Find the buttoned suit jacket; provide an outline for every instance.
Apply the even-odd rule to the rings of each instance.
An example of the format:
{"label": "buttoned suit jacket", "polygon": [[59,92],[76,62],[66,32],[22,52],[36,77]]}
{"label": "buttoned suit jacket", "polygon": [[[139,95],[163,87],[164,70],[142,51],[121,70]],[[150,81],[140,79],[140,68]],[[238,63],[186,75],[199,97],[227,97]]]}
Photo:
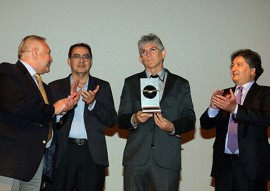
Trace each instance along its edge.
{"label": "buttoned suit jacket", "polygon": [[[113,127],[117,121],[117,114],[115,109],[114,104],[111,88],[109,83],[103,80],[94,77],[89,75],[88,90],[94,90],[98,84],[99,86],[99,90],[96,95],[95,99],[96,103],[93,109],[90,112],[87,104],[85,104],[84,113],[84,120],[88,141],[89,151],[95,163],[100,165],[107,166],[109,165],[108,158],[107,149],[104,130],[105,130],[105,127]],[[70,130],[74,115],[74,109],[72,109],[63,116],[58,123],[56,133],[55,131],[57,137],[56,168],[60,165],[64,157],[67,147],[69,135]],[[56,100],[64,98],[70,95],[70,75],[68,77],[51,82],[49,86],[52,92],[54,99]]]}
{"label": "buttoned suit jacket", "polygon": [[[44,153],[46,142],[48,136],[49,124],[52,119],[54,112],[54,107],[51,105],[47,105],[44,101],[37,85],[23,64],[19,61],[15,64],[4,63],[0,64],[0,175],[9,177],[25,181],[31,180],[38,168]],[[44,84],[45,91],[48,91],[46,84]]]}
{"label": "buttoned suit jacket", "polygon": [[[258,111],[270,111],[270,87],[260,86],[258,84],[254,83],[248,92],[244,101],[243,106],[239,105],[239,109],[236,116],[234,119],[238,124],[238,140],[240,159],[242,165],[245,173],[250,181],[267,181],[270,177],[270,149],[267,132],[268,125],[266,119],[260,123],[259,119],[260,119],[259,115],[252,112],[252,109]],[[226,136],[227,135],[230,113],[223,110],[220,110],[217,116],[210,119],[206,110],[200,118],[201,128],[207,129],[216,128],[216,138],[213,147],[213,162],[211,174],[214,177],[218,177],[223,167],[224,161],[224,152]],[[229,92],[227,88],[224,93]]]}
{"label": "buttoned suit jacket", "polygon": [[146,74],[145,71],[142,72],[129,77],[125,79],[124,86],[122,92],[118,115],[118,123],[120,128],[129,129],[129,132],[123,156],[123,166],[136,165],[145,165],[151,151],[151,145],[154,145],[154,159],[159,166],[170,169],[177,170],[181,170],[181,141],[180,134],[187,132],[193,129],[195,125],[195,114],[193,109],[193,105],[190,92],[189,82],[181,77],[171,73],[166,69],[167,73],[167,77],[163,95],[160,102],[161,112],[163,116],[174,124],[175,130],[175,135],[171,135],[167,132],[162,130],[155,125],[153,118],[148,119],[145,123],[139,124],[135,130],[131,123],[131,118],[134,113],[142,110],[141,101],[140,78],[146,78]]}

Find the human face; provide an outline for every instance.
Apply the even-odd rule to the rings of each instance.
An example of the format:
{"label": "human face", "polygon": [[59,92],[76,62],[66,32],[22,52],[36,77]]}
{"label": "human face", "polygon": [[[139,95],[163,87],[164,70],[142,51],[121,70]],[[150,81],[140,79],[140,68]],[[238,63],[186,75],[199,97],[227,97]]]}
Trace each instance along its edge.
{"label": "human face", "polygon": [[38,49],[36,50],[37,58],[37,65],[38,69],[37,73],[42,74],[50,72],[50,66],[53,61],[53,60],[50,54],[51,52],[50,48],[49,47],[45,41],[40,41],[39,46],[38,44]]}
{"label": "human face", "polygon": [[164,59],[166,55],[166,51],[164,50],[159,50],[158,46],[155,44],[150,43],[146,43],[141,49],[140,51],[140,55],[139,59],[140,61],[144,66],[146,70],[152,73],[156,73],[155,74],[162,70],[163,66],[163,59]]}
{"label": "human face", "polygon": [[68,58],[68,64],[70,65],[72,72],[73,73],[74,73],[77,75],[88,75],[91,67],[92,65],[92,59],[90,56],[90,54],[87,48],[78,46],[78,47],[73,48],[71,55],[71,58]]}
{"label": "human face", "polygon": [[251,68],[242,56],[239,56],[234,59],[230,69],[231,77],[233,81],[236,85],[241,86],[245,84],[254,80],[255,76],[255,68]]}

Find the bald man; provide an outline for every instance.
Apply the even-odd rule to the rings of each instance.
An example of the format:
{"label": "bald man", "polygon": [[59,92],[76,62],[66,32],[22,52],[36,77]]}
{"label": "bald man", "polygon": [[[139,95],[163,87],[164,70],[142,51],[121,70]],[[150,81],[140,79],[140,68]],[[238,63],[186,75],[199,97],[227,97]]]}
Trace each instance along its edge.
{"label": "bald man", "polygon": [[[43,159],[45,148],[51,143],[51,139],[48,140],[48,134],[51,122],[54,116],[72,109],[77,102],[77,95],[75,92],[67,98],[60,100],[54,104],[50,104],[50,94],[46,85],[41,80],[39,85],[36,77],[50,71],[50,66],[53,60],[50,54],[51,51],[44,37],[32,35],[24,38],[20,44],[18,50],[18,60],[16,64],[4,63],[0,63],[0,146],[0,191],[37,191],[40,187],[43,165]],[[45,99],[41,88],[45,89],[44,93],[47,98]]]}

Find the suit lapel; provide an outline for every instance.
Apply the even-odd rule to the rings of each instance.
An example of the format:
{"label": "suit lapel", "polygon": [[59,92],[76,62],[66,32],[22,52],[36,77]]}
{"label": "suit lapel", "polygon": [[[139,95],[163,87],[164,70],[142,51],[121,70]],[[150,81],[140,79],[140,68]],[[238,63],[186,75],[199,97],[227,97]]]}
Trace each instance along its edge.
{"label": "suit lapel", "polygon": [[95,78],[90,75],[89,76],[88,85],[87,89],[89,92],[89,90],[93,91],[96,87],[98,84],[97,85],[94,79]]}
{"label": "suit lapel", "polygon": [[246,96],[243,104],[244,106],[253,102],[254,101],[252,101],[258,92],[257,93],[257,88],[259,87],[257,83],[254,83],[249,90]]}
{"label": "suit lapel", "polygon": [[171,90],[173,86],[174,82],[174,78],[172,74],[166,69],[165,69],[167,73],[167,77],[165,85],[164,90],[160,103],[162,103],[164,101]]}
{"label": "suit lapel", "polygon": [[[92,91],[95,89],[98,84],[96,84],[95,78],[90,75],[89,74],[88,84],[87,91],[91,90]],[[84,110],[84,115],[87,115],[88,107],[87,103],[86,105],[85,103]]]}
{"label": "suit lapel", "polygon": [[26,78],[32,85],[33,90],[35,91],[42,101],[44,101],[40,91],[36,83],[33,78],[28,71],[24,65],[19,61],[16,63],[17,68],[22,72],[22,74],[26,77],[21,79],[25,79]]}
{"label": "suit lapel", "polygon": [[70,95],[71,87],[70,75],[71,76],[70,74],[67,78],[65,78],[63,86],[62,86],[64,94],[64,97],[68,97]]}
{"label": "suit lapel", "polygon": [[141,90],[140,79],[143,78],[147,78],[146,73],[145,71],[142,72],[138,74],[138,80],[136,79],[135,81],[134,79],[134,84],[133,84],[130,86],[136,90],[138,89],[138,91],[135,91],[135,95],[134,95],[136,99],[141,100]]}

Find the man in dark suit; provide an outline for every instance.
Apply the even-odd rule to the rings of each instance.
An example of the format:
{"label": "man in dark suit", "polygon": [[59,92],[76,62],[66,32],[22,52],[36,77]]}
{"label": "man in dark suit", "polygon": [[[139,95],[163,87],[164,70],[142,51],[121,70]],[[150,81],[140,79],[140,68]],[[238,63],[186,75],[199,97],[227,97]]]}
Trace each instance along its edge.
{"label": "man in dark suit", "polygon": [[[181,134],[194,129],[195,123],[195,115],[191,98],[189,82],[185,79],[170,72],[162,66],[166,55],[166,52],[160,38],[153,34],[143,36],[139,41],[138,46],[140,55],[139,59],[145,68],[145,71],[126,78],[122,93],[118,116],[119,128],[129,129],[129,133],[123,157],[124,173],[124,191],[137,191],[148,190],[149,186],[155,191],[178,191],[179,187],[181,164]],[[140,82],[140,78],[150,78],[151,75],[158,78],[159,93],[161,98],[160,103],[161,112],[147,113],[149,112],[142,112]]]}
{"label": "man in dark suit", "polygon": [[63,79],[54,81],[49,84],[55,100],[61,99],[70,93],[70,91],[81,91],[81,97],[76,107],[63,115],[58,121],[58,128],[56,132],[58,144],[57,145],[56,169],[53,184],[47,184],[47,190],[62,191],[84,190],[99,191],[103,190],[105,178],[105,169],[109,164],[108,162],[107,149],[104,132],[105,127],[111,127],[115,125],[117,121],[117,114],[115,108],[111,89],[109,83],[103,80],[96,78],[89,74],[93,62],[91,49],[89,45],[84,43],[79,43],[71,46],[68,55],[68,63],[71,68],[71,75]]}
{"label": "man in dark suit", "polygon": [[[270,88],[265,86],[259,86],[256,82],[263,72],[260,56],[255,52],[247,49],[234,52],[231,57],[231,69],[230,71],[232,79],[236,86],[229,89],[215,91],[212,95],[210,107],[202,114],[200,120],[202,128],[207,129],[216,128],[216,137],[213,148],[214,149],[212,170],[211,174],[215,179],[216,191],[267,191],[267,181],[270,177],[270,148],[267,133],[269,121],[265,112],[270,112]],[[239,101],[236,100],[239,96]],[[239,94],[241,94],[241,100]]]}
{"label": "man in dark suit", "polygon": [[[24,38],[18,48],[18,60],[16,64],[4,63],[0,64],[0,191],[37,191],[40,187],[43,165],[43,157],[46,145],[51,144],[51,139],[48,141],[48,134],[51,120],[54,116],[66,111],[77,103],[72,98],[64,98],[54,104],[46,103],[43,92],[50,102],[49,91],[46,84],[39,85],[35,74],[43,74],[49,72],[52,61],[51,52],[44,38],[36,35],[32,35]],[[45,87],[45,92],[40,90]]]}

